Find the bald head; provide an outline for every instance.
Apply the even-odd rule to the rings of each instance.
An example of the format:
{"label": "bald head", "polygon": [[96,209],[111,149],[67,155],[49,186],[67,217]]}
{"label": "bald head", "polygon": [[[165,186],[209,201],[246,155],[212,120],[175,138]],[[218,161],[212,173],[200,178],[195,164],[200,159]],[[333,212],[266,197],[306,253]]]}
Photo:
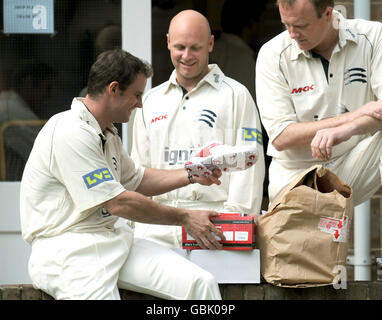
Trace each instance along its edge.
{"label": "bald head", "polygon": [[170,36],[174,31],[187,30],[191,32],[197,32],[202,34],[209,38],[211,35],[211,31],[209,23],[205,16],[198,12],[194,10],[185,10],[180,12],[175,16],[172,19],[169,26],[168,35]]}
{"label": "bald head", "polygon": [[213,48],[214,40],[208,21],[203,15],[196,11],[192,10],[184,10],[177,14],[171,21],[167,37],[167,43],[172,62],[176,70],[177,80],[187,91],[191,90],[209,71],[208,63],[209,61],[209,54]]}

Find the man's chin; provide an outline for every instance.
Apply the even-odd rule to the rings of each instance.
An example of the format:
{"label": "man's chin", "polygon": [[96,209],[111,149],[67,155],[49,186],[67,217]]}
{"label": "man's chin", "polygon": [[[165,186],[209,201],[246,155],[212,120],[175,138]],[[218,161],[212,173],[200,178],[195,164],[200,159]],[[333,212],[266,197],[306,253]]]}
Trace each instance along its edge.
{"label": "man's chin", "polygon": [[115,124],[120,124],[127,123],[130,119],[130,114],[129,116],[122,119],[121,118],[115,121],[112,122]]}
{"label": "man's chin", "polygon": [[186,70],[183,68],[182,68],[179,70],[178,71],[183,78],[187,79],[191,79],[195,77],[194,72],[191,70]]}
{"label": "man's chin", "polygon": [[308,51],[313,49],[308,43],[304,41],[302,42],[298,42],[296,41],[299,48],[304,51]]}

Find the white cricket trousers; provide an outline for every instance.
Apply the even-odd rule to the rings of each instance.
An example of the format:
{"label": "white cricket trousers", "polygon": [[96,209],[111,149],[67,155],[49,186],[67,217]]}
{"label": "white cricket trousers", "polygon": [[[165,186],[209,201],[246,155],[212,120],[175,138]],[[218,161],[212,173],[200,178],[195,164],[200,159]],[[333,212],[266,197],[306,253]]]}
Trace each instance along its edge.
{"label": "white cricket trousers", "polygon": [[336,174],[338,177],[352,188],[353,192],[354,206],[358,205],[371,198],[374,193],[381,187],[382,167],[382,132],[380,131],[366,138],[348,152],[337,159],[324,162],[307,163],[273,160],[269,168],[269,185],[268,192],[271,203],[278,193],[291,182],[293,181],[296,176],[314,164],[321,164]]}
{"label": "white cricket trousers", "polygon": [[32,244],[32,251],[29,263],[29,273],[34,285],[56,299],[85,300],[120,300],[118,288],[126,289],[166,299],[221,300],[219,288],[215,278],[208,272],[184,258],[170,249],[143,239],[133,239],[133,233],[128,226],[110,231],[89,233],[69,232],[50,238],[36,239]]}
{"label": "white cricket trousers", "polygon": [[[134,222],[134,233],[136,238],[146,239],[151,241],[170,248],[180,248],[182,245],[182,228],[178,226],[164,225],[157,225],[140,223]],[[175,200],[171,201],[162,201],[159,203],[169,206],[180,208],[198,210],[209,210],[213,211],[222,212],[224,205],[224,201],[218,202],[187,201],[185,200]]]}

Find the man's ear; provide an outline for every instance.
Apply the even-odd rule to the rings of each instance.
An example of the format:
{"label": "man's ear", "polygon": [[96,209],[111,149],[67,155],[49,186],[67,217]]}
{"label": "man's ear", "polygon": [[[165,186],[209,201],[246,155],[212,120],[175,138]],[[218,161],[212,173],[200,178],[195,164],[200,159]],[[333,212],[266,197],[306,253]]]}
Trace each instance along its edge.
{"label": "man's ear", "polygon": [[209,52],[210,54],[213,50],[214,44],[214,35],[211,35],[210,38],[209,43],[208,47],[209,45]]}
{"label": "man's ear", "polygon": [[117,81],[114,81],[112,82],[108,85],[107,90],[110,95],[116,94],[119,84]]}
{"label": "man's ear", "polygon": [[326,16],[327,20],[328,21],[332,21],[333,9],[332,7],[327,7],[323,14]]}
{"label": "man's ear", "polygon": [[167,47],[169,51],[170,49],[170,38],[168,32],[166,35],[167,43]]}

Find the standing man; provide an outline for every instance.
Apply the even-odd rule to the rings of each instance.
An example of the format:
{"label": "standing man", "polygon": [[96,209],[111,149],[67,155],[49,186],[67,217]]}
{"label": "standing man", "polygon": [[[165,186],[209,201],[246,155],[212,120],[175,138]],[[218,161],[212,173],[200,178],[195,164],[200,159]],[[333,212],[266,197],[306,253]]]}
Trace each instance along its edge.
{"label": "standing man", "polygon": [[378,22],[345,19],[341,14],[333,9],[333,0],[278,0],[281,19],[287,30],[271,40],[261,48],[257,62],[257,99],[262,120],[270,139],[268,151],[273,158],[269,170],[269,194],[271,202],[279,192],[302,171],[315,164],[321,164],[334,172],[353,188],[355,206],[370,198],[381,185],[381,177],[380,173],[382,149],[382,102],[377,100],[382,98],[382,24]]}
{"label": "standing man", "polygon": [[[208,188],[194,184],[180,190],[176,190],[153,198],[156,202],[176,207],[193,208],[246,213],[255,215],[259,213],[262,204],[263,182],[265,170],[260,119],[254,101],[246,87],[233,79],[226,77],[216,64],[209,65],[209,55],[213,49],[214,41],[207,19],[201,14],[193,10],[180,11],[171,21],[167,36],[167,42],[172,62],[175,68],[168,81],[150,90],[144,97],[144,108],[138,111],[134,122],[132,156],[134,160],[146,167],[161,169],[181,168],[198,148],[214,140],[230,145],[255,145],[260,153],[255,165],[248,170],[222,175],[221,185]],[[146,238],[171,247],[181,247],[181,228],[172,226],[150,226],[136,223],[135,235]]]}
{"label": "standing man", "polygon": [[[134,240],[131,227],[117,228],[113,225],[119,217],[147,223],[182,225],[192,234],[203,248],[216,249],[222,248],[213,235],[222,236],[208,218],[219,214],[211,211],[194,211],[169,207],[157,203],[146,197],[155,195],[189,185],[188,173],[184,170],[163,171],[136,166],[124,149],[113,122],[127,122],[133,109],[142,107],[142,95],[148,78],[152,73],[151,67],[125,51],[118,49],[102,53],[91,67],[88,84],[88,93],[85,98],[74,98],[71,109],[53,116],[39,133],[25,168],[21,184],[20,206],[22,234],[24,239],[33,246],[29,264],[29,271],[33,284],[57,299],[120,299],[118,287],[149,294],[167,299],[221,299],[219,287],[211,275],[170,250],[145,240]],[[220,171],[215,171],[211,177],[198,179],[197,182],[206,186],[219,182]]]}

